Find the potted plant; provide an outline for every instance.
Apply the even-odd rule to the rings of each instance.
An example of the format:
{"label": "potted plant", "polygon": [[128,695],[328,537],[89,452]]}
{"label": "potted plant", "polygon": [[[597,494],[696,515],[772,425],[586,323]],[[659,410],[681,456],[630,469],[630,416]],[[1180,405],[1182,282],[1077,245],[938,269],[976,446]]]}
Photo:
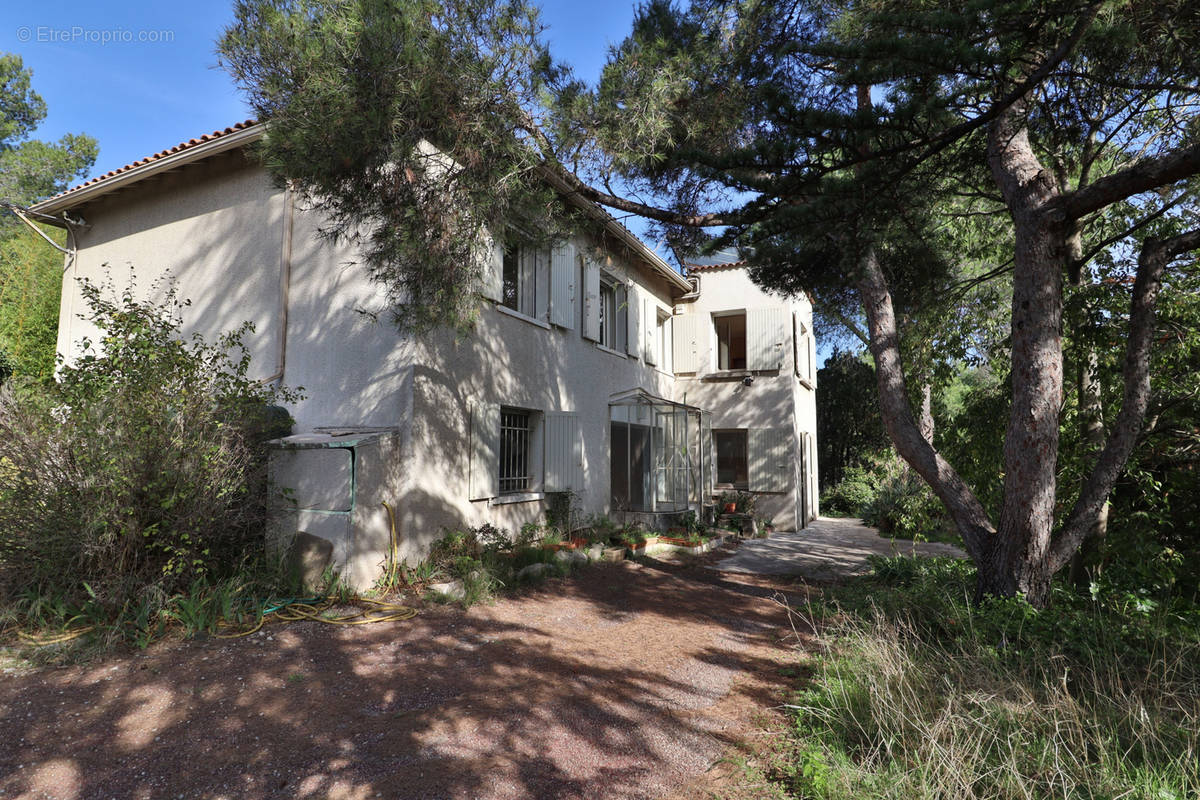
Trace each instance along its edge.
{"label": "potted plant", "polygon": [[724,513],[729,514],[735,513],[738,509],[738,497],[739,493],[731,491],[724,491],[719,498],[719,503],[722,508]]}

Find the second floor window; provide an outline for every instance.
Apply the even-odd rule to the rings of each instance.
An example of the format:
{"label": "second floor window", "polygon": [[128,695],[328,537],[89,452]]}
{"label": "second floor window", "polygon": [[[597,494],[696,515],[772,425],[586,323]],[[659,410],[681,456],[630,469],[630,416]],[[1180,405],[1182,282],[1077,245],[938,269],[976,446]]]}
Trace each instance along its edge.
{"label": "second floor window", "polygon": [[515,246],[510,246],[505,249],[503,263],[503,283],[502,304],[510,309],[531,317],[536,315],[536,303],[538,259],[543,256],[531,248]]}
{"label": "second floor window", "polygon": [[746,315],[743,313],[717,316],[714,320],[718,347],[717,352],[718,359],[717,368],[721,370],[741,370],[747,368],[746,349],[747,330],[746,323]]}
{"label": "second floor window", "polygon": [[609,282],[601,280],[600,289],[599,315],[600,323],[600,333],[599,344],[609,348],[616,349],[617,345],[618,307],[618,294],[616,286]]}

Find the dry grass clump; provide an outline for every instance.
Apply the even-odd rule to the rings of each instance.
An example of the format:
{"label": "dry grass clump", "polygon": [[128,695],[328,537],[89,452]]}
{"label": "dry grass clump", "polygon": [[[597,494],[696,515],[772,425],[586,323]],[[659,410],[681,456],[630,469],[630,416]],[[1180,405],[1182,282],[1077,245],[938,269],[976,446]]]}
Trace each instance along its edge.
{"label": "dry grass clump", "polygon": [[786,796],[805,798],[963,798],[986,800],[1040,800],[1044,798],[1140,798],[1166,800],[1200,797],[1200,653],[1194,616],[1175,614],[1130,618],[1094,602],[1073,604],[1038,614],[1016,603],[995,603],[974,610],[970,605],[961,565],[933,564],[926,567],[937,574],[899,588],[878,583],[843,595],[836,606],[809,609],[830,648],[789,705],[795,716],[786,742],[773,755],[767,771],[775,789]]}

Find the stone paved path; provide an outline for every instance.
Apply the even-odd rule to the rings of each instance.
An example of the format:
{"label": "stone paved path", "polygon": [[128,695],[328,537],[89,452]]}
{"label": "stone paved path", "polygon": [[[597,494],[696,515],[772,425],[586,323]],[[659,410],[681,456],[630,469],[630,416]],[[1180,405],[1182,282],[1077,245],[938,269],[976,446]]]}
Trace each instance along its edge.
{"label": "stone paved path", "polygon": [[770,539],[756,539],[744,541],[733,556],[712,566],[714,570],[767,575],[795,575],[816,581],[831,581],[867,573],[871,570],[866,558],[871,555],[893,556],[897,555],[966,557],[959,547],[942,543],[915,543],[903,540],[894,541],[880,536],[876,529],[867,526],[859,519],[821,517],[802,531],[771,534]]}

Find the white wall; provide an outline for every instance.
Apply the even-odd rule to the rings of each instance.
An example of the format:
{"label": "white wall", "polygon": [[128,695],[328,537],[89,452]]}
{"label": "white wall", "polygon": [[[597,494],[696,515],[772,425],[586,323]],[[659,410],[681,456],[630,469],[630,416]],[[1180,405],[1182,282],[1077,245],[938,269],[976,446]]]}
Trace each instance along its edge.
{"label": "white wall", "polygon": [[[698,372],[678,375],[674,387],[675,399],[711,410],[713,429],[781,428],[794,438],[796,455],[801,431],[816,434],[815,392],[796,375],[796,354],[790,320],[786,326],[781,367],[778,371],[755,371],[750,386],[744,385],[741,371],[729,377],[717,369],[715,333],[711,321],[713,313],[745,311],[771,307],[783,307],[811,332],[812,308],[807,297],[786,298],[766,293],[752,282],[744,267],[703,268],[693,274],[699,278],[700,292],[696,301],[680,304],[684,315],[701,318],[700,328],[705,336],[702,349],[706,352]],[[810,509],[816,514],[816,468],[811,464],[806,486],[798,486],[794,475],[786,492],[759,495],[758,512],[773,518],[780,529],[798,529],[806,523],[800,516],[800,492],[808,491]],[[801,371],[807,372],[807,358],[801,352]]]}

